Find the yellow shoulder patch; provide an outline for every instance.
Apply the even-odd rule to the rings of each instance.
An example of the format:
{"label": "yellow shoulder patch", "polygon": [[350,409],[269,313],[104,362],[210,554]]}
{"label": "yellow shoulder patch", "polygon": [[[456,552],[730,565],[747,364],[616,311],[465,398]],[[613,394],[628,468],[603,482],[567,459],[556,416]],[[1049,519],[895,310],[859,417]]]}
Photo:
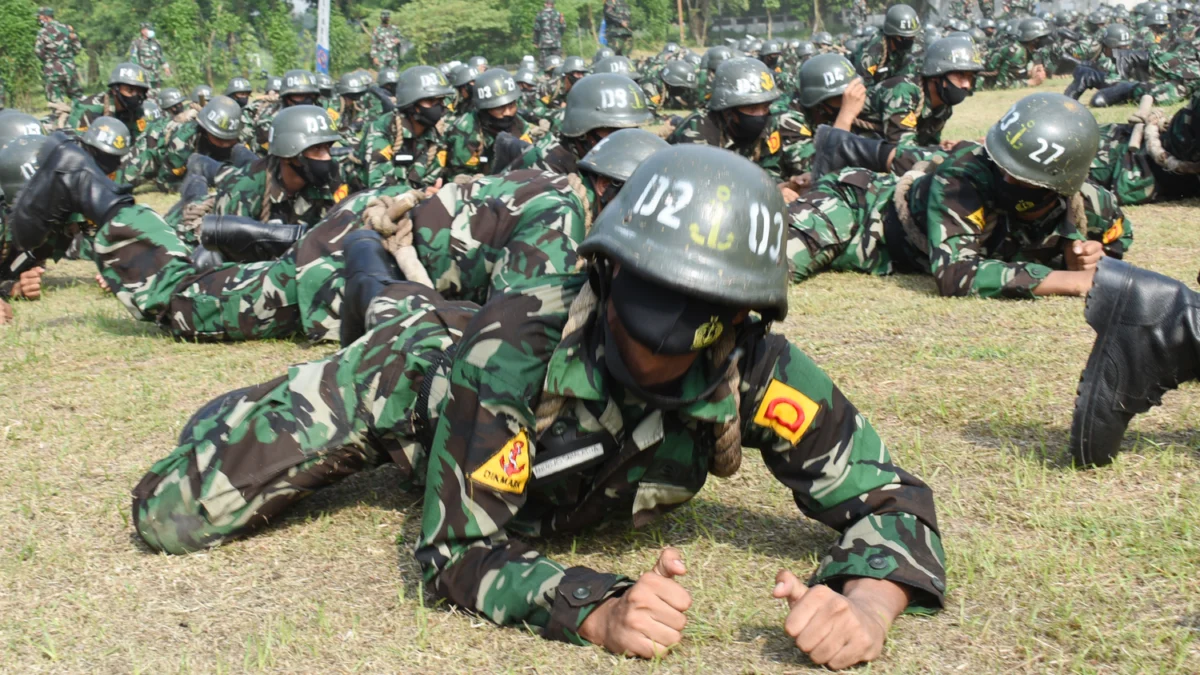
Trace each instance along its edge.
{"label": "yellow shoulder patch", "polygon": [[911,128],[916,128],[918,120],[915,111],[911,111],[901,120],[900,125]]}
{"label": "yellow shoulder patch", "polygon": [[479,159],[477,155],[473,155],[465,164],[469,167],[476,167],[479,163]]}
{"label": "yellow shoulder patch", "polygon": [[447,162],[447,151],[445,150],[437,151],[436,158],[438,162],[441,167],[445,167]]}
{"label": "yellow shoulder patch", "polygon": [[326,112],[330,119],[330,121],[336,124],[340,117],[340,113],[336,110],[332,108],[328,108]]}
{"label": "yellow shoulder patch", "polygon": [[794,444],[804,435],[811,425],[819,409],[818,404],[797,390],[778,380],[772,379],[755,415],[754,422],[762,427],[770,429],[782,438]]}
{"label": "yellow shoulder patch", "polygon": [[976,225],[977,229],[981,231],[984,230],[986,221],[985,220],[983,208],[981,207],[974,212],[967,216],[967,220]]}
{"label": "yellow shoulder patch", "polygon": [[1123,218],[1118,218],[1108,230],[1103,234],[1102,243],[1106,245],[1120,238],[1124,234],[1123,223]]}
{"label": "yellow shoulder patch", "polygon": [[334,193],[333,197],[335,204],[341,201],[347,197],[349,193],[348,184],[342,184]]}
{"label": "yellow shoulder patch", "polygon": [[873,75],[876,73],[878,66],[876,65],[872,65],[866,68],[869,74]]}
{"label": "yellow shoulder patch", "polygon": [[530,458],[528,441],[526,433],[523,428],[520,432],[478,468],[470,474],[470,479],[476,483],[499,491],[517,494],[523,493],[530,474]]}
{"label": "yellow shoulder patch", "polygon": [[391,161],[394,155],[393,146],[389,145],[381,150],[379,154],[383,157],[388,161]]}
{"label": "yellow shoulder patch", "polygon": [[176,176],[183,176],[187,169],[186,165],[181,167],[177,167],[171,170],[172,174]]}
{"label": "yellow shoulder patch", "polygon": [[146,128],[147,124],[146,120],[143,117],[137,120],[136,126],[140,132],[144,132]]}
{"label": "yellow shoulder patch", "polygon": [[548,105],[552,102],[552,97],[548,95],[541,97],[542,104]]}
{"label": "yellow shoulder patch", "polygon": [[527,143],[533,143],[533,140],[529,133],[527,132],[520,137],[520,140],[524,141]]}
{"label": "yellow shoulder patch", "polygon": [[781,139],[779,131],[775,130],[767,139],[767,144],[769,151],[773,154],[779,151],[781,147]]}
{"label": "yellow shoulder patch", "polygon": [[661,104],[661,98],[663,98],[659,95],[655,95],[651,97],[651,102],[656,106]]}

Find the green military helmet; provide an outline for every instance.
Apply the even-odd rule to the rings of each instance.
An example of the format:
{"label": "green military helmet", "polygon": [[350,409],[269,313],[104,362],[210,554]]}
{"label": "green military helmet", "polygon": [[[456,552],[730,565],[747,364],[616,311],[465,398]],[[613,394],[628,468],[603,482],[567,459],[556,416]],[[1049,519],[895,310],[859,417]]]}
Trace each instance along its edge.
{"label": "green military helmet", "polygon": [[479,75],[475,82],[473,98],[475,106],[479,111],[504,107],[518,100],[521,94],[521,90],[512,76],[508,71],[498,68],[491,68]]}
{"label": "green military helmet", "polygon": [[660,72],[660,78],[667,86],[694,90],[698,85],[695,66],[682,59],[674,59],[667,63]]}
{"label": "green military helmet", "polygon": [[49,138],[41,135],[23,135],[5,141],[0,147],[0,187],[6,200],[12,204],[25,184],[38,170],[38,155]]}
{"label": "green military helmet", "polygon": [[695,67],[699,68],[703,59],[702,56],[690,51],[686,51],[681,60],[691,64]]}
{"label": "green military helmet", "polygon": [[905,4],[897,4],[889,7],[886,13],[883,28],[883,34],[890,37],[915,37],[921,32],[921,23],[916,11],[910,6]]}
{"label": "green military helmet", "polygon": [[399,72],[397,69],[390,67],[382,68],[378,73],[377,82],[379,86],[390,89],[390,88],[394,87],[399,77]]}
{"label": "green military helmet", "polygon": [[489,64],[486,58],[480,55],[476,55],[469,58],[466,63],[469,67],[473,68],[481,73],[485,71],[489,68]]}
{"label": "green military helmet", "polygon": [[145,89],[149,89],[149,77],[147,71],[141,66],[137,64],[129,62],[123,62],[117,64],[112,70],[108,79],[108,86],[123,84]]}
{"label": "green military helmet", "polygon": [[1022,20],[1018,26],[1017,40],[1023,43],[1032,42],[1038,39],[1049,35],[1051,31],[1047,23],[1043,20],[1039,18],[1027,18]]}
{"label": "green military helmet", "polygon": [[431,98],[442,98],[454,95],[454,91],[445,75],[435,67],[422,65],[410,67],[401,73],[395,86],[396,108],[403,110],[424,99]]}
{"label": "green military helmet", "polygon": [[977,45],[986,44],[988,38],[986,33],[981,28],[975,27],[977,28],[972,28],[969,34],[973,42]]}
{"label": "green military helmet", "polygon": [[170,87],[160,90],[158,98],[159,104],[164,110],[168,110],[176,106],[185,101],[185,97],[178,88]]}
{"label": "green military helmet", "polygon": [[354,70],[354,74],[360,77],[360,79],[364,80],[368,86],[369,86],[375,83],[374,77],[371,72],[362,68]]}
{"label": "green military helmet", "polygon": [[531,70],[537,70],[537,62],[535,57],[529,54],[526,54],[521,57],[520,67],[525,68]]}
{"label": "green military helmet", "polygon": [[189,97],[192,102],[202,106],[206,104],[212,97],[213,91],[211,86],[204,84],[196,85],[192,90]]}
{"label": "green military helmet", "polygon": [[279,76],[268,76],[264,84],[264,91],[269,94],[272,93],[278,93],[281,91],[283,84],[283,78]]}
{"label": "green military helmet", "polygon": [[677,53],[680,49],[679,43],[674,42],[667,42],[664,46],[661,53],[664,54],[672,54]]}
{"label": "green military helmet", "polygon": [[865,33],[865,26],[856,26],[850,35],[854,38],[860,38],[864,37]]}
{"label": "green military helmet", "polygon": [[336,93],[340,96],[361,94],[367,91],[368,85],[367,81],[363,79],[355,73],[346,73],[341,76],[338,81],[336,87]]}
{"label": "green military helmet", "polygon": [[26,113],[11,109],[0,111],[0,146],[14,138],[29,135],[44,135],[39,121],[35,117]]}
{"label": "green military helmet", "polygon": [[968,38],[950,36],[938,40],[929,45],[925,51],[921,74],[926,77],[937,76],[952,72],[980,72],[984,68],[980,54],[974,42]]}
{"label": "green military helmet", "polygon": [[269,134],[269,155],[284,158],[296,157],[313,146],[339,141],[341,137],[337,132],[326,111],[316,105],[300,105],[281,109],[273,119]]}
{"label": "green military helmet", "polygon": [[594,65],[603,60],[616,55],[615,51],[613,49],[606,47],[601,47],[593,54],[592,63]]}
{"label": "green military helmet", "polygon": [[950,32],[967,32],[970,28],[966,21],[957,18],[953,18],[945,22],[944,28]]}
{"label": "green military helmet", "polygon": [[161,107],[154,100],[147,100],[143,103],[142,112],[142,116],[147,122],[151,122],[164,118],[165,114]]}
{"label": "green military helmet", "polygon": [[523,84],[531,86],[536,86],[537,82],[537,76],[533,69],[521,67],[513,75],[513,79],[519,84]]}
{"label": "green military helmet", "polygon": [[776,85],[773,74],[767,66],[757,59],[744,57],[725,61],[719,66],[713,79],[710,98],[707,105],[708,110],[715,112],[743,106],[772,102],[779,98],[780,94]]}
{"label": "green military helmet", "polygon": [[437,66],[437,69],[445,76],[449,77],[453,70],[456,66],[449,63],[442,63]]}
{"label": "green military helmet", "polygon": [[1088,15],[1086,22],[1090,25],[1097,28],[1106,25],[1108,20],[1107,15],[1099,11],[1094,11]]}
{"label": "green military helmet", "polygon": [[1150,26],[1156,26],[1167,27],[1170,23],[1170,19],[1167,12],[1157,10],[1145,16],[1145,25]]}
{"label": "green military helmet", "polygon": [[1114,23],[1107,26],[1101,38],[1101,42],[1103,46],[1114,49],[1126,49],[1130,47],[1133,41],[1133,34],[1125,24]]}
{"label": "green military helmet", "polygon": [[222,140],[237,140],[242,129],[241,106],[230,97],[219,95],[212,98],[202,109],[197,117],[198,124],[213,137]]}
{"label": "green military helmet", "polygon": [[1069,26],[1072,20],[1071,14],[1064,13],[1054,16],[1054,22],[1055,26],[1060,27],[1064,27]]}
{"label": "green military helmet", "polygon": [[559,74],[564,75],[572,73],[592,73],[591,69],[583,58],[579,56],[568,56],[563,62],[559,70]]}
{"label": "green military helmet", "polygon": [[334,94],[335,82],[328,74],[322,73],[316,73],[317,85],[320,96],[326,97],[330,97]]}
{"label": "green military helmet", "polygon": [[1100,133],[1095,119],[1085,106],[1065,95],[1053,93],[1035,93],[1020,99],[988,132],[985,139],[985,148],[994,162],[1012,176],[1024,182],[1051,189],[1064,195],[1077,193],[1089,175],[1089,168],[1099,149]]}
{"label": "green military helmet", "polygon": [[543,70],[545,72],[553,71],[561,67],[564,61],[562,57],[558,55],[552,55],[547,58]]}
{"label": "green military helmet", "polygon": [[285,72],[281,89],[279,93],[282,97],[304,95],[319,95],[319,88],[316,77],[312,72],[301,69],[293,69]]}
{"label": "green military helmet", "polygon": [[978,19],[977,23],[977,27],[983,30],[992,29],[996,29],[997,25],[996,21],[990,18],[985,18]]}
{"label": "green military helmet", "polygon": [[1184,1],[1186,2],[1180,2],[1175,8],[1176,14],[1183,18],[1188,18],[1196,12],[1195,5],[1191,2]]}
{"label": "green military helmet", "polygon": [[229,82],[224,92],[224,96],[231,96],[235,94],[245,93],[248,94],[253,92],[252,83],[247,78],[241,77],[234,77]]}
{"label": "green military helmet", "polygon": [[559,133],[566,137],[580,137],[595,129],[604,128],[628,128],[639,127],[652,121],[653,116],[648,107],[644,92],[632,79],[625,75],[610,73],[599,73],[586,76],[574,84],[566,98],[566,104]]}
{"label": "green military helmet", "polygon": [[817,55],[818,51],[815,45],[810,41],[801,41],[795,50],[795,51],[799,59],[808,59]]}
{"label": "green military helmet", "polygon": [[612,56],[593,64],[592,73],[615,73],[625,75],[636,81],[640,79],[640,75],[636,71],[628,58],[623,56]]}
{"label": "green military helmet", "polygon": [[110,155],[120,157],[129,153],[132,145],[132,137],[126,124],[118,119],[107,116],[101,116],[92,121],[87,128],[80,136],[80,140],[85,144]]}
{"label": "green military helmet", "polygon": [[1134,7],[1133,12],[1134,15],[1143,16],[1149,12],[1153,6],[1153,3],[1148,1],[1138,2]]}
{"label": "green military helmet", "polygon": [[599,215],[578,250],[581,255],[603,255],[649,281],[701,299],[728,306],[758,310],[768,319],[783,318],[787,314],[786,209],[780,190],[766,172],[746,158],[726,150],[706,145],[680,144],[661,149],[640,163],[611,204]]}
{"label": "green military helmet", "polygon": [[450,80],[455,88],[459,88],[472,85],[479,75],[479,71],[472,67],[465,65],[459,65],[451,72]]}
{"label": "green military helmet", "polygon": [[723,46],[716,46],[708,49],[703,56],[700,67],[714,73],[721,63],[733,57],[733,52],[729,47]]}
{"label": "green military helmet", "polygon": [[787,45],[790,50],[794,52],[800,47],[802,41],[798,38],[792,38],[787,41]]}
{"label": "green military helmet", "polygon": [[578,163],[579,168],[607,177],[619,183],[624,183],[632,174],[640,163],[658,150],[668,146],[667,142],[656,134],[642,129],[631,128],[617,130],[598,142]]}
{"label": "green military helmet", "polygon": [[803,108],[811,108],[824,101],[841,95],[853,80],[857,78],[857,73],[848,59],[840,54],[829,53],[814,56],[802,65],[799,71],[800,103]]}
{"label": "green military helmet", "polygon": [[834,42],[832,34],[826,31],[820,31],[815,33],[811,36],[811,40],[814,45],[821,46],[832,46]]}
{"label": "green military helmet", "polygon": [[754,39],[750,37],[745,37],[737,42],[736,49],[744,54],[751,54],[754,50]]}
{"label": "green military helmet", "polygon": [[762,47],[759,51],[759,56],[762,57],[774,55],[782,55],[784,48],[782,41],[771,39],[764,42]]}

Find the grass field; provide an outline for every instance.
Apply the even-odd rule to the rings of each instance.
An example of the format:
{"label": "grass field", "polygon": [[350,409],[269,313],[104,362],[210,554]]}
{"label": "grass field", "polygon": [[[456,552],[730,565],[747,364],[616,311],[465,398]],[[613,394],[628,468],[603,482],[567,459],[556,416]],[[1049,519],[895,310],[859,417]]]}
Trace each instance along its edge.
{"label": "grass field", "polygon": [[[648,529],[551,540],[543,548],[559,560],[637,576],[650,567],[663,543],[683,548],[690,573],[683,581],[695,598],[682,648],[650,664],[543,640],[526,630],[505,629],[429,600],[409,551],[418,531],[420,502],[393,489],[390,469],[361,475],[308,500],[276,527],[209,552],[179,557],[151,554],[131,532],[128,493],[153,461],[169,452],[183,423],[199,405],[220,392],[272,378],[288,364],[327,354],[333,347],[292,342],[182,345],[131,319],[115,300],[97,290],[87,263],[51,265],[44,300],[16,306],[16,324],[0,331],[0,669],[11,672],[635,672],[792,672],[813,669],[782,634],[784,608],[769,597],[777,568],[809,574],[833,534],[799,515],[788,494],[752,454],[732,480],[713,479],[694,502]],[[1200,395],[1194,386],[1167,396],[1165,406],[1135,420],[1125,454],[1106,470],[1076,471],[1062,465],[1076,384],[1092,342],[1080,298],[1022,302],[940,299],[929,278],[826,274],[792,291],[792,312],[780,329],[813,356],[877,426],[899,463],[934,486],[948,556],[950,592],[947,609],[936,617],[899,619],[874,673],[956,672],[1200,672]],[[1200,265],[1200,202],[1129,208],[1137,237],[1128,261],[1192,282]],[[976,139],[1023,91],[979,93],[959,108],[947,136]],[[1124,120],[1128,108],[1102,111],[1102,121]],[[158,209],[170,201],[163,195],[143,196]]]}

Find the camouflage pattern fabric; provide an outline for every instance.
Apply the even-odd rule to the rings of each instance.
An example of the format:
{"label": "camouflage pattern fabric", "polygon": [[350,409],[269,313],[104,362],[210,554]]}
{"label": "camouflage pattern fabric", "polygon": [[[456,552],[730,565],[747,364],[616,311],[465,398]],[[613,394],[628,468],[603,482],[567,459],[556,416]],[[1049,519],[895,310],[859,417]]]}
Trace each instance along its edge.
{"label": "camouflage pattern fabric", "polygon": [[96,94],[73,101],[71,109],[66,121],[65,129],[81,132],[88,129],[92,121],[101,116],[109,116],[117,118],[126,124],[135,143],[142,133],[146,131],[149,123],[144,117],[135,119],[125,111],[117,111],[107,91],[103,91]]}
{"label": "camouflage pattern fabric", "polygon": [[82,51],[82,45],[73,28],[52,19],[43,24],[36,38],[34,52],[41,62],[45,94],[48,101],[53,102],[69,101],[83,95],[74,58]]}
{"label": "camouflage pattern fabric", "polygon": [[552,7],[544,9],[536,15],[533,27],[533,39],[535,47],[539,50],[540,59],[539,63],[544,67],[549,56],[562,56],[562,41],[566,28],[566,23],[562,13]]}
{"label": "camouflage pattern fabric", "polygon": [[[491,172],[492,149],[496,137],[482,127],[479,121],[479,116],[489,114],[485,111],[477,111],[469,114],[458,116],[453,125],[449,127],[445,135],[446,157],[443,177],[448,181],[459,175],[487,174]],[[532,144],[536,135],[540,136],[541,130],[530,125],[518,115],[508,133]]]}
{"label": "camouflage pattern fabric", "polygon": [[[272,157],[257,161],[243,169],[230,172],[216,185],[216,201],[212,213],[239,215],[261,220],[278,220],[284,223],[314,225],[323,218],[327,211],[346,196],[344,186],[332,188],[320,188],[309,186],[290,196],[275,177],[279,158]],[[262,218],[264,203],[268,204],[268,218]]]}
{"label": "camouflage pattern fabric", "polygon": [[563,143],[563,139],[555,134],[547,134],[535,142],[525,153],[506,168],[511,171],[531,169],[563,175],[578,173],[578,162],[580,158]]}
{"label": "camouflage pattern fabric", "polygon": [[[1172,173],[1157,165],[1147,152],[1145,147],[1131,148],[1130,141],[1133,124],[1107,124],[1101,126],[1101,142],[1099,151],[1090,168],[1089,176],[1091,180],[1113,192],[1121,205],[1133,205],[1189,198],[1200,192],[1200,175]],[[1199,128],[1196,111],[1200,106],[1200,94],[1194,94],[1186,106],[1177,111],[1167,126],[1160,132],[1163,145],[1170,155],[1183,161],[1200,161],[1200,136],[1196,136]]]}
{"label": "camouflage pattern fabric", "polygon": [[914,150],[938,146],[942,139],[942,132],[953,113],[953,106],[944,105],[936,109],[930,106],[924,94],[924,79],[914,76],[897,76],[884,81],[868,91],[868,98],[859,118],[872,124],[877,130],[878,137],[909,149]]}
{"label": "camouflage pattern fabric", "polygon": [[811,131],[800,113],[790,112],[780,115],[772,114],[766,127],[757,141],[749,144],[739,144],[725,134],[716,118],[720,114],[701,111],[692,114],[682,121],[666,140],[671,144],[689,143],[711,145],[731,150],[756,163],[777,180],[785,180],[806,172],[810,169],[813,152]]}
{"label": "camouflage pattern fabric", "polygon": [[852,0],[850,12],[851,27],[856,28],[868,25],[870,12],[866,0]]}
{"label": "camouflage pattern fabric", "polygon": [[989,52],[988,59],[985,65],[980,84],[982,89],[1003,89],[1020,88],[1026,86],[1027,69],[1031,61],[1030,56],[1023,44],[1015,41],[1006,43]]}
{"label": "camouflage pattern fabric", "polygon": [[909,51],[896,51],[888,50],[885,36],[881,33],[876,33],[859,47],[858,53],[852,58],[859,74],[864,79],[864,83],[869,88],[889,78],[906,75],[916,75],[919,70],[920,60],[915,52],[916,45]]}
{"label": "camouflage pattern fabric", "polygon": [[897,178],[854,168],[823,176],[789,205],[790,226],[788,232],[787,257],[793,281],[799,283],[822,271],[851,271],[877,275],[888,275],[894,271],[885,240],[883,216],[893,196]]}
{"label": "camouflage pattern fabric", "polygon": [[633,37],[631,22],[631,10],[626,0],[605,0],[603,8],[603,17],[606,24],[606,37],[608,46],[613,49],[617,55],[630,56],[632,51]]}
{"label": "camouflage pattern fabric", "polygon": [[370,50],[370,58],[377,69],[398,67],[400,60],[400,47],[403,37],[400,31],[396,26],[389,24],[377,26],[372,35]]}
{"label": "camouflage pattern fabric", "polygon": [[150,76],[150,84],[152,89],[157,89],[161,82],[160,72],[168,65],[165,53],[159,41],[155,38],[144,38],[139,35],[132,41],[129,52],[129,60],[147,70]]}
{"label": "camouflage pattern fabric", "polygon": [[440,124],[426,128],[420,136],[414,136],[410,121],[399,111],[384,114],[366,127],[362,139],[356,150],[356,155],[362,167],[365,188],[375,188],[403,184],[415,189],[430,187],[441,177],[446,160],[446,150]]}
{"label": "camouflage pattern fabric", "polygon": [[[971,22],[980,14],[979,3],[977,0],[961,0],[954,2],[950,2],[944,5],[948,13],[948,18],[955,19],[959,19]],[[983,0],[984,4],[990,0]]]}
{"label": "camouflage pattern fabric", "polygon": [[1148,81],[1140,83],[1132,93],[1132,100],[1137,101],[1144,95],[1151,95],[1157,105],[1164,106],[1171,105],[1187,99],[1200,85],[1200,62],[1188,58],[1188,54],[1162,51],[1150,52],[1149,67],[1150,77]]}
{"label": "camouflage pattern fabric", "polygon": [[275,116],[282,108],[282,102],[277,98],[263,98],[261,103],[251,111],[247,110],[250,118],[248,122],[244,119],[240,140],[261,156],[266,157],[269,147],[270,130]]}
{"label": "camouflage pattern fabric", "polygon": [[693,113],[699,109],[699,102],[696,96],[696,90],[690,90],[679,88],[671,89],[657,77],[643,80],[640,85],[646,96],[647,106],[658,120],[664,119],[663,111],[667,110]]}
{"label": "camouflage pattern fabric", "polygon": [[194,119],[181,124],[168,122],[165,118],[150,124],[146,133],[140,136],[124,159],[115,179],[119,183],[126,183],[136,186],[151,181],[163,191],[176,191],[187,171],[187,159],[197,151],[202,130]]}
{"label": "camouflage pattern fabric", "polygon": [[1035,0],[1004,0],[1003,5],[1005,17],[1024,17],[1033,15]]}

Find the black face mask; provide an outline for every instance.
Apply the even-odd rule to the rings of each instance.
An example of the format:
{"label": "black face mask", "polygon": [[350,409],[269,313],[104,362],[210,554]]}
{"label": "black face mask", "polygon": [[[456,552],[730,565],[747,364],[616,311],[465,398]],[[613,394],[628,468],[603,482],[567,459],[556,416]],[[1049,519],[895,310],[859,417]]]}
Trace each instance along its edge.
{"label": "black face mask", "polygon": [[316,100],[316,96],[311,94],[304,95],[290,95],[283,98],[283,107],[290,107],[304,105],[315,105]]}
{"label": "black face mask", "polygon": [[760,59],[767,67],[773,69],[777,67],[779,62],[779,55],[775,54],[764,56]]}
{"label": "black face mask", "polygon": [[332,159],[326,160],[314,160],[302,155],[298,159],[298,172],[309,186],[319,188],[328,186],[338,181],[338,171],[336,162]]}
{"label": "black face mask", "polygon": [[603,192],[597,191],[597,198],[598,206],[596,215],[612,201],[616,198],[625,183],[619,182],[610,179],[608,184]]}
{"label": "black face mask", "polygon": [[490,112],[485,111],[479,114],[483,127],[494,134],[504,131],[511,131],[515,122],[515,115],[502,117],[498,118],[490,114]]}
{"label": "black face mask", "polygon": [[117,171],[121,163],[122,157],[109,154],[87,145],[87,150],[103,173],[110,176]]}
{"label": "black face mask", "polygon": [[740,143],[750,142],[759,139],[765,129],[769,120],[769,114],[759,115],[749,115],[736,110],[732,110],[729,119],[729,133],[734,140]]}
{"label": "black face mask", "polygon": [[997,189],[1003,198],[1003,203],[1011,204],[1011,209],[1018,216],[1022,216],[1027,213],[1037,211],[1056,202],[1058,198],[1058,194],[1049,189],[1025,184],[1015,184],[1004,180],[1003,173],[998,172],[998,178]]}
{"label": "black face mask", "polygon": [[145,98],[144,92],[131,96],[127,96],[114,89],[115,98],[119,101],[122,108],[133,120],[140,119],[143,114],[143,105]]}
{"label": "black face mask", "polygon": [[419,106],[416,107],[413,116],[418,122],[427,127],[434,126],[444,117],[446,110],[444,103],[440,101],[434,105],[427,108]]}
{"label": "black face mask", "polygon": [[945,105],[955,106],[965,101],[967,97],[973,95],[973,89],[968,89],[960,87],[954,84],[946,77],[941,77],[936,80],[935,85],[935,89]]}
{"label": "black face mask", "polygon": [[226,163],[231,159],[233,147],[222,147],[217,145],[212,142],[207,132],[201,133],[196,152],[221,162]]}
{"label": "black face mask", "polygon": [[243,94],[231,96],[235,102],[237,102],[240,107],[245,108],[249,101],[249,95]]}
{"label": "black face mask", "polygon": [[909,51],[913,47],[915,39],[910,37],[903,37],[899,38],[893,38],[890,40],[894,51]]}
{"label": "black face mask", "polygon": [[360,93],[344,94],[343,97],[355,103],[359,102],[362,99],[364,92],[358,92]]}

